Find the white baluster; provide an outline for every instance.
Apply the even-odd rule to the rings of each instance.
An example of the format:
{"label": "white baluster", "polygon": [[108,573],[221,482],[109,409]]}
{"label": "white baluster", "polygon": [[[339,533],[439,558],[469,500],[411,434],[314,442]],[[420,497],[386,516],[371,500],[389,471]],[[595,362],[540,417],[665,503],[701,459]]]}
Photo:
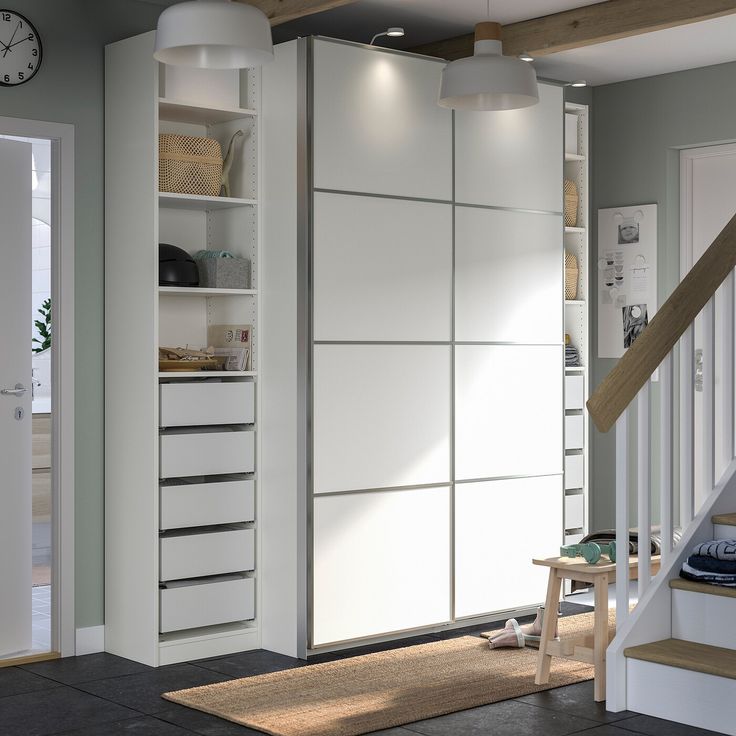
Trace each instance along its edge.
{"label": "white baluster", "polygon": [[671,352],[665,358],[660,367],[660,519],[662,542],[662,565],[666,564],[672,552],[673,522],[672,461],[673,433],[672,411],[673,401],[672,389],[673,385],[673,357]]}
{"label": "white baluster", "polygon": [[720,400],[722,408],[722,418],[719,466],[717,470],[717,479],[719,479],[734,455],[734,287],[734,272],[731,271],[722,285],[723,309],[720,341],[722,350],[721,359],[721,377],[722,395]]}
{"label": "white baluster", "polygon": [[616,621],[619,628],[624,624],[629,614],[629,519],[628,496],[628,409],[626,409],[617,420],[616,427]]}
{"label": "white baluster", "polygon": [[638,447],[637,458],[638,532],[638,596],[642,597],[649,584],[651,572],[651,551],[650,547],[651,523],[650,465],[651,449],[650,412],[650,381],[646,382],[639,394],[637,404],[637,443]]}
{"label": "white baluster", "polygon": [[703,499],[713,490],[714,484],[715,444],[714,440],[715,432],[715,335],[714,298],[710,298],[703,311],[703,370],[702,380],[703,386],[702,447],[702,486]]}
{"label": "white baluster", "polygon": [[680,478],[679,524],[683,529],[692,521],[694,510],[694,434],[693,430],[694,412],[694,327],[692,323],[686,330],[681,338],[679,351],[680,367],[679,375],[680,409],[680,450],[679,454]]}

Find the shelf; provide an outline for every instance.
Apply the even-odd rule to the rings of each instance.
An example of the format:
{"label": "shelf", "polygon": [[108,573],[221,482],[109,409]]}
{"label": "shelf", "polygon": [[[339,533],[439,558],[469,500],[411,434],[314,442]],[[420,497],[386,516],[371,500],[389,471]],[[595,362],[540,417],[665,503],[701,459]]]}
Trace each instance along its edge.
{"label": "shelf", "polygon": [[185,287],[172,287],[158,286],[159,294],[178,296],[210,297],[225,296],[253,296],[258,294],[257,290],[253,289],[237,289],[215,288]]}
{"label": "shelf", "polygon": [[565,372],[568,373],[581,373],[586,371],[586,367],[582,366],[570,367],[566,366],[565,368]]}
{"label": "shelf", "polygon": [[565,152],[565,162],[573,162],[571,161],[581,162],[586,160],[586,157],[584,155],[576,154]]}
{"label": "shelf", "polygon": [[234,108],[217,108],[207,107],[192,101],[178,100],[159,98],[159,118],[166,121],[210,125],[221,123],[248,117],[255,117],[257,113],[254,109]]}
{"label": "shelf", "polygon": [[580,227],[568,227],[566,226],[563,231],[567,234],[583,234],[586,232],[586,228]]}
{"label": "shelf", "polygon": [[195,370],[193,371],[158,371],[158,378],[201,378],[224,377],[238,378],[239,377],[257,377],[257,371],[225,371],[203,370]]}
{"label": "shelf", "polygon": [[568,306],[585,306],[586,302],[585,300],[565,300],[565,305]]}
{"label": "shelf", "polygon": [[227,197],[213,197],[209,196],[160,192],[158,196],[160,206],[172,209],[200,210],[205,211],[225,209],[248,206],[253,206],[257,204],[257,200]]}

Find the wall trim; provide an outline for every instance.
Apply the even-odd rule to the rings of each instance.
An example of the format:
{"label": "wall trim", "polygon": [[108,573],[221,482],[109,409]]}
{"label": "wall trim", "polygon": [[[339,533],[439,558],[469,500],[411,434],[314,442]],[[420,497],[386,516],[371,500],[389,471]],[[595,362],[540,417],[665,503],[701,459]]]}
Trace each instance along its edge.
{"label": "wall trim", "polygon": [[76,629],[76,656],[104,652],[105,648],[105,628],[103,624],[98,626],[80,628]]}

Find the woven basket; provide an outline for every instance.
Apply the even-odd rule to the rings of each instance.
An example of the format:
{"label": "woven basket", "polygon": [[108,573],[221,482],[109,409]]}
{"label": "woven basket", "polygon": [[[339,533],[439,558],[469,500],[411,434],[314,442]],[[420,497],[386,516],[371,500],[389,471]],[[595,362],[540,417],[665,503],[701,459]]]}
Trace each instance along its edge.
{"label": "woven basket", "polygon": [[223,164],[221,147],[218,141],[210,138],[165,133],[159,135],[159,190],[165,192],[211,196],[218,196],[220,191]]}
{"label": "woven basket", "polygon": [[577,227],[579,196],[577,186],[573,181],[566,179],[564,181],[564,225],[567,227]]}
{"label": "woven basket", "polygon": [[577,296],[579,269],[576,256],[566,250],[565,255],[565,300],[575,300]]}

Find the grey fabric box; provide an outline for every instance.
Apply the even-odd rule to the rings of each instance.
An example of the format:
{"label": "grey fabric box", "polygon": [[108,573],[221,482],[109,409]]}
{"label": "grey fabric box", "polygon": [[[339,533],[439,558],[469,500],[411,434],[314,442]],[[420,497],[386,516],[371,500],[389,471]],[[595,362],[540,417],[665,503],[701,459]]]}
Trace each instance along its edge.
{"label": "grey fabric box", "polygon": [[197,260],[199,275],[199,286],[205,288],[250,289],[250,260],[242,258],[206,258]]}

